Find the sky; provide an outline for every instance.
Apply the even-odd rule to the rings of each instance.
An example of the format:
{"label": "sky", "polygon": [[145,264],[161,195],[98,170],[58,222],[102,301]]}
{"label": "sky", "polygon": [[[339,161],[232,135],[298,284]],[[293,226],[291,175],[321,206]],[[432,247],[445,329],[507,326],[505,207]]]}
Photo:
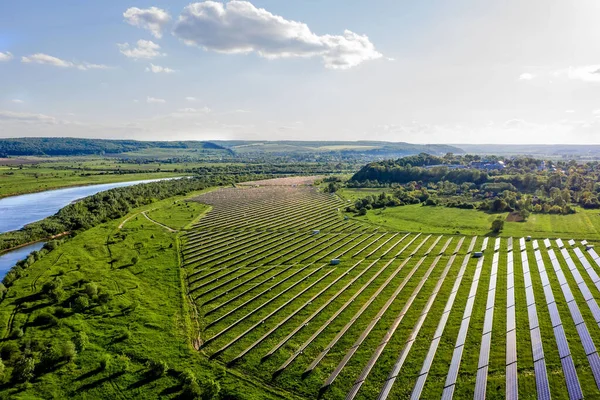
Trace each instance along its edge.
{"label": "sky", "polygon": [[299,0],[205,1],[193,3],[176,0],[133,1],[113,0],[21,0],[0,2],[0,137],[61,136],[148,140],[376,140],[419,143],[578,143],[600,143],[600,5],[597,0],[372,0]]}

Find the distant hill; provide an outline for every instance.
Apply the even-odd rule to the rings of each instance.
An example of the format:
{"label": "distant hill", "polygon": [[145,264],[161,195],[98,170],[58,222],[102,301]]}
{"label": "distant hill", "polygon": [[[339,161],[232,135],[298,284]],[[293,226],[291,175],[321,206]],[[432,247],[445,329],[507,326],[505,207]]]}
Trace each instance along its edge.
{"label": "distant hill", "polygon": [[368,156],[391,157],[398,157],[415,154],[424,153],[439,155],[450,153],[462,154],[464,152],[461,148],[453,146],[440,144],[415,144],[400,142],[362,141],[215,141],[213,142],[230,149],[239,154],[264,153],[280,154],[291,153],[347,153],[352,155],[361,154]]}
{"label": "distant hill", "polygon": [[0,139],[0,157],[13,156],[64,156],[87,155],[118,154],[155,148],[166,149],[185,149],[228,150],[221,146],[211,142],[191,141],[165,142],[167,141],[158,141],[110,140],[70,138],[16,138],[14,139]]}
{"label": "distant hill", "polygon": [[596,159],[600,158],[600,145],[594,144],[585,145],[577,144],[572,145],[566,144],[556,144],[552,145],[538,144],[519,145],[517,144],[460,144],[456,147],[459,147],[469,154],[489,154],[509,156],[510,155],[523,155],[555,157],[578,158],[589,158]]}

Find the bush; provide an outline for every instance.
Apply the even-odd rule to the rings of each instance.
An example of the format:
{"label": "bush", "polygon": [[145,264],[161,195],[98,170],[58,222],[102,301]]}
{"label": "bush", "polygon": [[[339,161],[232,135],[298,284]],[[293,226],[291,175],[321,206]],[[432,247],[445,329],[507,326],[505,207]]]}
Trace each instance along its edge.
{"label": "bush", "polygon": [[110,355],[106,354],[101,358],[100,363],[100,369],[102,370],[106,370],[110,368],[111,364],[111,359]]}
{"label": "bush", "polygon": [[76,347],[74,343],[70,341],[67,341],[60,344],[59,349],[59,353],[61,358],[65,361],[70,362],[74,360],[77,354],[77,352]]}
{"label": "bush", "polygon": [[2,359],[3,360],[11,362],[17,359],[20,355],[20,351],[19,347],[16,342],[12,341],[8,342],[6,342],[0,349],[0,355]]}
{"label": "bush", "polygon": [[500,219],[502,218],[497,218],[492,223],[491,229],[493,233],[498,233],[503,230],[504,224],[504,220]]}
{"label": "bush", "polygon": [[89,306],[89,301],[87,297],[83,296],[78,296],[75,300],[73,305],[73,309],[77,312],[80,313],[84,312]]}
{"label": "bush", "polygon": [[74,344],[77,351],[80,352],[84,350],[88,347],[89,343],[89,339],[86,333],[82,331],[80,331],[73,339]]}
{"label": "bush", "polygon": [[117,356],[112,360],[111,361],[111,367],[110,369],[113,374],[122,374],[128,372],[130,367],[130,360],[126,355],[122,354]]}
{"label": "bush", "polygon": [[112,297],[113,298],[111,294],[107,292],[101,292],[98,296],[98,302],[101,304],[106,304],[112,301]]}
{"label": "bush", "polygon": [[57,318],[53,315],[47,312],[42,312],[41,314],[37,315],[37,316],[34,321],[34,324],[42,326],[56,326],[59,322]]}
{"label": "bush", "polygon": [[33,357],[23,356],[17,362],[13,370],[13,378],[15,381],[24,382],[31,380],[34,376],[35,364]]}
{"label": "bush", "polygon": [[0,378],[3,378],[4,377],[5,369],[5,365],[2,361],[1,359],[0,361]]}
{"label": "bush", "polygon": [[92,282],[88,283],[84,286],[84,291],[90,299],[91,299],[98,294],[98,287],[96,283]]}
{"label": "bush", "polygon": [[24,334],[23,329],[21,328],[16,328],[14,329],[13,329],[10,335],[11,338],[14,339],[22,338]]}
{"label": "bush", "polygon": [[148,366],[150,374],[151,375],[155,377],[160,377],[165,375],[169,368],[166,362],[162,361],[156,361],[152,360],[148,362]]}

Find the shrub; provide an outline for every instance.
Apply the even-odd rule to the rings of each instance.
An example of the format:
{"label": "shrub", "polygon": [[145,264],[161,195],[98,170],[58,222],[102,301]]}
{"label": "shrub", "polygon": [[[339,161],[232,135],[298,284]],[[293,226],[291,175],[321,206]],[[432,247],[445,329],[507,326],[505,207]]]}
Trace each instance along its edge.
{"label": "shrub", "polygon": [[70,362],[74,360],[77,354],[77,352],[76,347],[74,343],[70,341],[67,341],[60,344],[59,348],[59,352],[62,359],[68,362]]}
{"label": "shrub", "polygon": [[111,359],[111,364],[110,369],[113,374],[121,374],[125,373],[129,370],[130,366],[130,361],[129,359],[126,355],[122,354],[117,356],[112,360]]}
{"label": "shrub", "polygon": [[16,328],[14,329],[13,329],[10,335],[11,338],[15,339],[22,338],[24,334],[24,333],[22,328]]}
{"label": "shrub", "polygon": [[148,362],[148,366],[150,374],[151,375],[155,377],[160,377],[165,375],[169,368],[166,362],[162,361],[156,361],[152,360]]}
{"label": "shrub", "polygon": [[5,365],[2,361],[1,359],[0,361],[0,378],[3,378],[4,377],[5,369]]}
{"label": "shrub", "polygon": [[111,294],[107,292],[101,292],[98,297],[98,302],[101,304],[106,304],[112,301],[112,297],[113,298]]}
{"label": "shrub", "polygon": [[502,218],[496,218],[492,223],[491,229],[493,233],[498,233],[503,229],[504,225],[504,220],[500,219]]}
{"label": "shrub", "polygon": [[97,295],[98,293],[98,287],[96,283],[92,282],[85,284],[84,289],[84,291],[90,299]]}
{"label": "shrub", "polygon": [[22,356],[17,362],[13,370],[13,380],[23,382],[31,380],[34,377],[35,363],[33,358],[28,356]]}
{"label": "shrub", "polygon": [[100,362],[100,369],[102,370],[106,370],[110,368],[111,364],[111,359],[110,355],[106,354],[104,354],[101,359]]}
{"label": "shrub", "polygon": [[83,296],[78,296],[75,300],[73,305],[73,309],[77,312],[80,313],[85,311],[89,306],[89,301],[87,297]]}
{"label": "shrub", "polygon": [[194,400],[203,398],[203,393],[201,388],[197,382],[193,381],[194,382],[184,383],[182,393],[180,398],[185,399]]}
{"label": "shrub", "polygon": [[84,350],[88,347],[89,343],[89,339],[86,333],[82,331],[80,331],[73,339],[74,344],[77,351],[80,352]]}
{"label": "shrub", "polygon": [[20,355],[20,350],[18,344],[13,341],[9,341],[11,342],[6,342],[0,349],[0,355],[2,359],[3,360],[11,362],[17,359]]}
{"label": "shrub", "polygon": [[53,315],[47,312],[42,312],[35,318],[34,322],[36,325],[51,326],[56,326],[59,322],[57,318]]}

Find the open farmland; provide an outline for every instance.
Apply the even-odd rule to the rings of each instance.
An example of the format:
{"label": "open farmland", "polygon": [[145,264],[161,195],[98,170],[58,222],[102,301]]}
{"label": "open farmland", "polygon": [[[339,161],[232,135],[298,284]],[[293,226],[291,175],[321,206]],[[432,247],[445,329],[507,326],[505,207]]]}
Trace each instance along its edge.
{"label": "open farmland", "polygon": [[213,206],[183,237],[182,263],[186,274],[188,296],[195,306],[194,314],[199,332],[195,347],[209,358],[275,386],[309,398],[339,399],[460,398],[596,398],[600,396],[600,361],[596,349],[600,335],[600,257],[583,241],[473,237],[394,231],[344,218],[339,210],[345,204],[338,198],[293,181],[273,180],[265,187],[256,182],[246,187],[222,189],[202,195],[194,200]]}

